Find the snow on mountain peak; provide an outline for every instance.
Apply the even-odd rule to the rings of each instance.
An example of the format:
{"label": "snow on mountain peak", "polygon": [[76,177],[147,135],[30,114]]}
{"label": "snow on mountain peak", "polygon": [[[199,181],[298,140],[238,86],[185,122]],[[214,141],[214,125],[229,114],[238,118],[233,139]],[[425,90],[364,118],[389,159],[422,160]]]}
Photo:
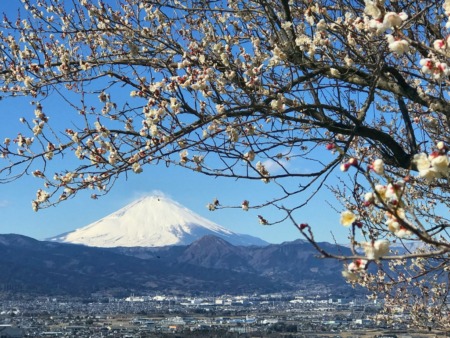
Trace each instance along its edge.
{"label": "snow on mountain peak", "polygon": [[139,199],[117,211],[85,227],[49,239],[55,241],[99,247],[116,247],[120,246],[129,247],[141,246],[150,247],[172,245],[184,245],[189,244],[205,235],[215,235],[235,245],[263,245],[267,243],[255,237],[237,234],[206,219],[167,197],[158,195],[151,195]]}

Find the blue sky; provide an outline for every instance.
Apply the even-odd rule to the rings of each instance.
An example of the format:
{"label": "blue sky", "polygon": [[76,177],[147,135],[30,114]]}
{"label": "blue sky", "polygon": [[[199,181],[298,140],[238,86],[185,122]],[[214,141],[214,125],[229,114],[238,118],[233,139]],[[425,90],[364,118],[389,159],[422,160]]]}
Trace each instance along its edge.
{"label": "blue sky", "polygon": [[[272,243],[295,240],[300,235],[293,225],[287,222],[270,226],[261,226],[256,215],[261,214],[269,220],[275,219],[276,214],[267,210],[258,210],[246,212],[239,209],[218,210],[213,212],[207,211],[206,204],[217,197],[223,205],[239,204],[241,200],[258,201],[268,200],[274,193],[273,185],[260,182],[248,182],[209,177],[180,168],[144,167],[144,173],[131,175],[126,180],[123,176],[109,194],[97,200],[92,200],[88,193],[79,195],[75,198],[64,202],[57,206],[35,212],[31,209],[31,201],[40,185],[38,180],[29,176],[5,185],[0,185],[0,210],[2,216],[0,220],[0,233],[16,233],[26,235],[40,240],[87,225],[115,211],[145,194],[163,193],[199,214],[233,231],[253,235]],[[339,224],[339,215],[330,209],[324,200],[314,202],[304,210],[304,221],[308,222],[318,230],[317,239],[332,241],[329,231],[336,230],[336,234],[343,230]]]}
{"label": "blue sky", "polygon": [[[279,243],[300,238],[300,234],[289,221],[271,226],[261,226],[256,215],[261,214],[271,222],[278,215],[270,210],[251,210],[247,212],[237,209],[225,209],[212,212],[207,210],[206,205],[216,197],[224,205],[237,205],[244,199],[262,202],[270,199],[276,192],[273,184],[265,184],[259,181],[251,182],[209,177],[180,168],[167,168],[160,166],[146,166],[141,174],[132,174],[119,180],[109,194],[96,200],[91,199],[88,192],[79,195],[56,206],[34,212],[31,207],[31,202],[35,195],[37,189],[41,187],[38,179],[28,176],[8,184],[0,185],[0,211],[2,216],[0,220],[0,233],[16,233],[42,240],[89,224],[115,211],[143,195],[157,193],[162,193],[177,201],[197,213],[233,231],[257,236],[271,243]],[[332,241],[330,230],[343,240],[343,230],[339,222],[339,214],[329,208],[323,198],[325,191],[302,211],[302,220],[311,224],[316,230],[316,236],[318,240]],[[4,107],[0,105],[0,114],[3,114]]]}
{"label": "blue sky", "polygon": [[[270,221],[276,219],[278,215],[272,210],[258,210],[246,212],[239,209],[220,210],[213,212],[207,210],[206,205],[216,197],[224,205],[239,205],[243,199],[249,200],[251,205],[268,201],[276,195],[277,189],[274,184],[265,184],[260,181],[251,182],[209,177],[180,168],[160,166],[146,166],[141,174],[129,174],[128,178],[121,177],[109,194],[97,200],[91,200],[89,191],[53,207],[34,212],[30,206],[38,188],[42,188],[40,180],[29,176],[8,184],[0,185],[0,233],[14,233],[26,235],[40,240],[85,226],[115,211],[143,195],[158,192],[163,193],[197,213],[235,232],[253,235],[272,243],[295,240],[301,237],[298,230],[289,222],[268,226],[259,225],[257,215],[261,214]],[[333,241],[331,230],[339,242],[344,242],[348,233],[339,225],[339,213],[330,208],[326,201],[332,201],[334,197],[325,190],[301,211],[300,221],[309,223],[315,230],[316,240]],[[19,117],[32,115],[33,108],[29,103],[30,99],[13,98],[0,101],[0,114],[2,121],[0,128],[0,142],[6,137],[14,138],[20,130]],[[52,98],[45,103],[45,111],[52,119],[61,114],[61,107],[57,98]],[[10,2],[1,2],[0,12],[15,13]],[[71,162],[70,155],[66,161]],[[294,179],[291,184],[296,185]]]}

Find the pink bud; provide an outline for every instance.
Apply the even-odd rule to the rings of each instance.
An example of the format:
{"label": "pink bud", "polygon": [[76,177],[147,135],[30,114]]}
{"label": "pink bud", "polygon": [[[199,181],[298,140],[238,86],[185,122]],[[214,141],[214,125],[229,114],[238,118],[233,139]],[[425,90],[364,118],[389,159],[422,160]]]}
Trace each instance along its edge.
{"label": "pink bud", "polygon": [[310,226],[306,223],[301,223],[299,226],[300,230],[303,230],[309,227]]}
{"label": "pink bud", "polygon": [[353,221],[353,225],[359,228],[362,228],[363,227],[363,223],[359,221],[355,221],[354,223]]}
{"label": "pink bud", "polygon": [[350,158],[348,162],[351,166],[357,166],[358,164],[357,159],[354,158]]}
{"label": "pink bud", "polygon": [[351,164],[347,162],[342,164],[341,163],[340,170],[344,172],[348,171],[349,167],[350,169]]}
{"label": "pink bud", "polygon": [[333,143],[329,143],[326,145],[326,149],[328,150],[332,150],[336,148],[336,145]]}

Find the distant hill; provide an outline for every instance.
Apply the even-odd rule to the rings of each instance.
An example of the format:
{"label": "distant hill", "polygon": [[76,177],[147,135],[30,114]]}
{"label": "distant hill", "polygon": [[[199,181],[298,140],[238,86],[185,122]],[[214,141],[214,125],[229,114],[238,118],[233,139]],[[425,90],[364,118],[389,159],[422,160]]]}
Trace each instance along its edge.
{"label": "distant hill", "polygon": [[221,238],[235,245],[267,245],[268,243],[256,237],[248,235],[235,233],[206,219],[167,197],[154,195],[142,198],[103,218],[91,224],[76,230],[50,238],[50,241],[87,245],[97,247],[134,247],[138,246],[149,247],[157,247],[171,245],[187,245],[206,235],[213,235]]}
{"label": "distant hill", "polygon": [[[156,291],[175,294],[197,293],[229,293],[278,292],[312,287],[333,288],[333,292],[348,292],[348,287],[341,276],[342,264],[336,261],[317,258],[315,249],[303,241],[290,242],[262,247],[235,246],[217,236],[206,236],[186,246],[102,248],[35,240],[24,236],[16,235],[0,235],[0,292],[12,294],[85,296],[95,292],[101,292],[112,295],[128,295],[132,293],[148,293]],[[349,249],[340,247],[344,252]]]}

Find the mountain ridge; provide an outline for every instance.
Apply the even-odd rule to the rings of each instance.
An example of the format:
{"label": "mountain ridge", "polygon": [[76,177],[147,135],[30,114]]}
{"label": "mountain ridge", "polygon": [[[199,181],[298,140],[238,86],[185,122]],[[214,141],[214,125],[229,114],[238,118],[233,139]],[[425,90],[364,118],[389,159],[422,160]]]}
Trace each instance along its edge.
{"label": "mountain ridge", "polygon": [[317,258],[317,251],[308,243],[291,242],[262,247],[250,246],[236,246],[214,236],[204,237],[189,245],[158,247],[134,247],[102,248],[56,242],[40,241],[19,235],[0,235],[0,294],[57,295],[88,296],[97,293],[116,296],[124,296],[134,293],[164,292],[168,294],[229,293],[279,292],[297,290],[301,288],[332,288],[345,292],[350,292],[341,274],[342,266],[341,262]]}
{"label": "mountain ridge", "polygon": [[138,246],[147,247],[158,247],[170,245],[187,245],[206,235],[214,235],[222,238],[228,242],[237,245],[267,245],[268,243],[256,237],[248,235],[235,233],[197,214],[168,197],[156,195],[150,195],[137,200],[110,214],[84,227],[49,238],[49,241],[79,244],[98,247],[134,247]]}

